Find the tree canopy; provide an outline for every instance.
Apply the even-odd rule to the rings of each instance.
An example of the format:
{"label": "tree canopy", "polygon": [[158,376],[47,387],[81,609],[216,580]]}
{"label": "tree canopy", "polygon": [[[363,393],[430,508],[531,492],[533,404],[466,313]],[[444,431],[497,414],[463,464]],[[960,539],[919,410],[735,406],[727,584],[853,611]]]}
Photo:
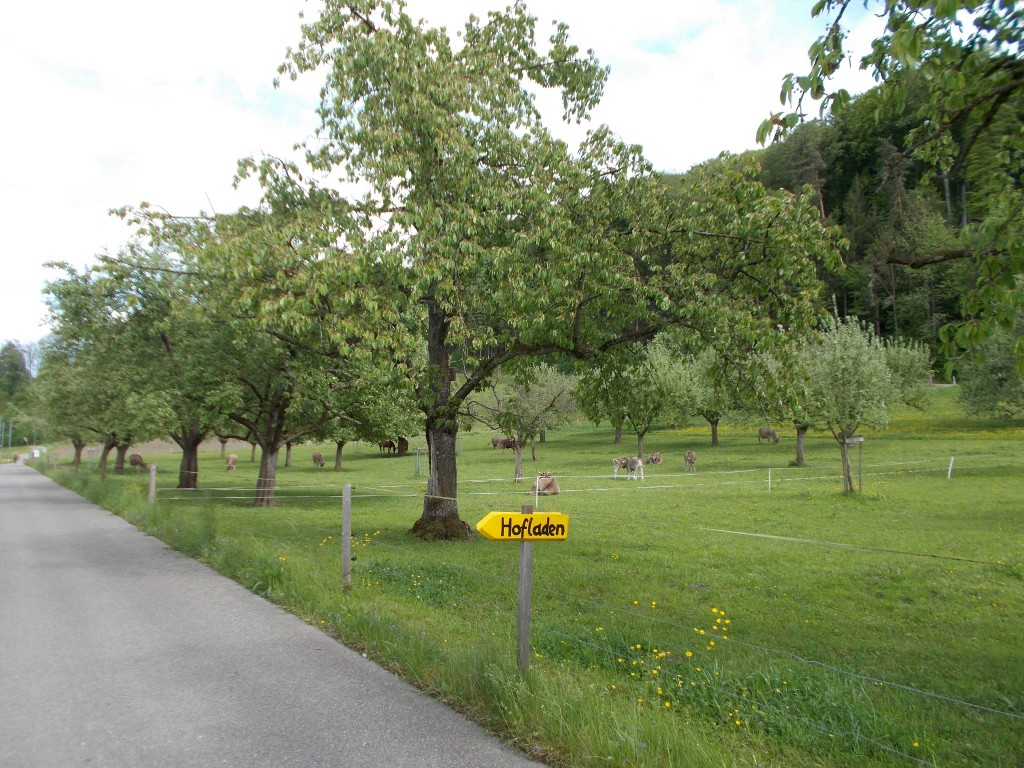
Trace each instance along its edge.
{"label": "tree canopy", "polygon": [[648,338],[667,325],[683,325],[739,360],[754,348],[783,344],[787,330],[813,325],[818,316],[816,270],[820,264],[838,265],[836,234],[821,224],[808,200],[764,190],[751,164],[728,158],[695,169],[677,189],[670,189],[655,175],[638,148],[620,140],[605,126],[594,127],[577,149],[555,138],[537,104],[538,89],[558,92],[566,120],[584,121],[600,97],[607,73],[594,56],[571,43],[566,25],[557,25],[546,44],[537,43],[535,20],[521,2],[481,19],[472,15],[457,35],[410,18],[401,2],[327,2],[280,70],[289,78],[321,70],[324,75],[318,136],[306,144],[309,173],[273,160],[247,162],[242,170],[261,179],[270,211],[288,208],[303,225],[282,255],[250,249],[245,263],[256,273],[277,272],[274,322],[279,333],[290,335],[316,321],[335,344],[343,342],[336,325],[322,320],[346,301],[376,319],[375,338],[395,355],[415,382],[429,445],[430,473],[419,535],[451,537],[466,535],[457,514],[455,451],[458,415],[467,398],[509,361],[532,356],[600,357],[620,345]]}

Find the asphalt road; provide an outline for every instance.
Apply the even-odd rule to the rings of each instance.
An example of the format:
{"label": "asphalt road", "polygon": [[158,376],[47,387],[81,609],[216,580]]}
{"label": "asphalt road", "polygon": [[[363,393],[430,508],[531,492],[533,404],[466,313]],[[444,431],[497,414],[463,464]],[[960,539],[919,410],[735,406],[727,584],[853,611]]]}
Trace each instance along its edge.
{"label": "asphalt road", "polygon": [[534,768],[538,765],[459,715],[295,617],[66,490],[24,465],[0,465],[0,767],[15,768],[239,766],[378,768]]}

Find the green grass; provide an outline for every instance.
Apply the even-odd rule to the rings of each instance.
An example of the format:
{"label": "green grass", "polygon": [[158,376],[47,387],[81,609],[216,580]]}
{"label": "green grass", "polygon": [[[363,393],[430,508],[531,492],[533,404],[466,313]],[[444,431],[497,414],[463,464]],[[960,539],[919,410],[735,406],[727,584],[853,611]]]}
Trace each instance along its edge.
{"label": "green grass", "polygon": [[[103,486],[88,471],[60,476],[143,528],[284,606],[471,716],[533,755],[559,766],[769,766],[874,765],[1013,766],[1024,764],[1024,677],[1020,641],[1024,631],[1024,428],[999,426],[959,414],[952,389],[935,389],[927,412],[902,412],[885,432],[866,431],[860,462],[861,493],[843,495],[838,450],[830,435],[809,434],[806,467],[794,469],[792,433],[777,446],[758,445],[754,427],[722,427],[720,448],[711,450],[706,426],[656,430],[644,444],[667,458],[641,482],[611,479],[611,459],[633,444],[612,445],[610,431],[584,425],[551,434],[525,472],[553,470],[563,494],[538,505],[570,517],[568,541],[534,545],[531,672],[522,678],[515,665],[518,546],[475,537],[469,543],[422,542],[407,533],[421,511],[424,477],[416,475],[415,457],[382,457],[375,448],[347,446],[343,471],[313,470],[310,446],[295,450],[292,468],[280,468],[276,508],[249,507],[258,466],[244,457],[230,476],[215,452],[201,456],[200,492],[176,492],[174,458],[161,459],[159,502],[148,506],[142,476],[110,477]],[[473,525],[490,510],[516,510],[533,499],[511,480],[513,456],[491,448],[488,433],[464,434],[459,459],[460,515]],[[342,591],[339,533],[342,483],[353,483],[353,588]],[[698,472],[683,473],[682,453],[697,450]]]}

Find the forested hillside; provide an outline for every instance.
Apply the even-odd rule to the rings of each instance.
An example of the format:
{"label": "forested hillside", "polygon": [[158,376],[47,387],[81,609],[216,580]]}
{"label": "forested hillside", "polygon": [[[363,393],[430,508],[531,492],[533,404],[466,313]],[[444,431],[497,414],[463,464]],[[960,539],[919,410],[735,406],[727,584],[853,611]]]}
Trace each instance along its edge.
{"label": "forested hillside", "polygon": [[912,73],[902,109],[890,109],[878,88],[856,97],[824,118],[800,124],[789,136],[759,152],[762,169],[761,181],[770,188],[800,189],[807,184],[815,190],[823,217],[840,226],[849,245],[845,253],[845,270],[824,272],[823,276],[841,314],[856,316],[871,324],[880,335],[918,340],[929,346],[941,370],[946,361],[937,332],[946,323],[961,317],[963,296],[978,281],[978,249],[985,247],[973,229],[990,215],[995,196],[1009,183],[1019,184],[1019,179],[1009,178],[999,134],[1022,130],[1019,117],[1006,108],[995,118],[991,129],[974,142],[961,163],[945,172],[902,151],[928,96],[919,74]]}

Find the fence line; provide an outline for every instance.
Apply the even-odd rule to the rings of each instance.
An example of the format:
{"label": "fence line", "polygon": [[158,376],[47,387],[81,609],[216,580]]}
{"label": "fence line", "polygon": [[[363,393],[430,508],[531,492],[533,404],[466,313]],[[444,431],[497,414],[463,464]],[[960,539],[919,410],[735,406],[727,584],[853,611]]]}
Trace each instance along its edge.
{"label": "fence line", "polygon": [[[722,646],[730,644],[762,653],[786,657],[803,664],[819,667],[841,676],[898,690],[912,696],[918,696],[1018,722],[1024,721],[1024,716],[991,708],[943,694],[888,681],[800,656],[791,652],[750,643],[730,637]],[[846,739],[859,740],[891,754],[919,764],[937,768],[933,763],[894,748],[856,731],[840,732],[821,723],[798,716],[751,698],[743,698],[723,687],[716,685],[716,690],[735,701],[755,704],[762,709],[801,723],[824,734],[837,733]],[[908,552],[883,548],[696,526],[701,530],[714,533],[780,540],[805,545],[830,546],[882,553],[946,559],[989,565],[996,563],[965,558]],[[661,625],[688,634],[690,628],[658,616],[650,616],[578,595],[535,585],[534,591],[591,605],[627,620]],[[496,582],[507,584],[510,577],[506,574],[493,573],[471,566],[444,560],[417,552],[417,557],[443,566],[481,575]],[[603,493],[631,488],[653,491],[694,486],[694,484],[668,485],[637,482],[631,485],[616,484],[616,488],[563,489],[562,493]],[[581,645],[586,645],[610,655],[613,649],[600,646],[586,639],[566,634],[553,626],[547,626],[544,631]],[[384,493],[352,495],[352,499],[367,498],[421,498],[423,493]],[[274,495],[277,500],[326,499],[342,498],[341,495],[301,495],[285,493]],[[524,489],[501,491],[466,491],[465,496],[525,495],[531,492]],[[891,475],[946,471],[946,466],[935,468],[911,469],[871,473],[871,475]],[[409,549],[377,540],[374,545],[409,555]],[[179,500],[200,501],[192,492],[183,496],[161,496],[160,500]],[[252,501],[255,492],[245,496],[209,496],[208,500],[237,499]],[[382,491],[414,486],[390,485],[386,486],[363,486],[368,490]],[[507,478],[459,482],[469,484],[508,483]],[[727,480],[719,485],[740,485],[764,482],[760,480]],[[759,469],[714,473],[719,476],[763,472]],[[918,461],[876,466],[912,466],[929,462]],[[838,479],[840,474],[818,478],[787,478],[787,480]],[[336,528],[326,529],[311,527],[308,529],[336,533]],[[225,488],[221,489],[196,489],[234,491],[243,489]],[[615,519],[610,516],[597,515],[596,519]],[[578,477],[597,477],[607,480],[607,475]],[[699,483],[698,486],[710,486],[714,483]]]}
{"label": "fence line", "polygon": [[[898,689],[908,693],[962,706],[968,708],[1017,721],[1024,722],[1024,715],[998,710],[949,696],[851,671],[812,659],[806,658],[792,652],[755,644],[730,637],[723,641],[768,654],[784,656],[805,664],[821,667],[837,674],[876,684]],[[645,615],[604,602],[543,586],[534,584],[533,591],[568,599],[641,621],[659,624],[686,633],[692,628],[662,617]],[[419,557],[435,564],[479,574],[499,583],[506,584],[509,576],[496,574],[464,564],[443,560],[419,553]],[[374,545],[406,553],[407,549],[376,540]],[[609,653],[611,649],[606,649],[579,638],[572,639]]]}

